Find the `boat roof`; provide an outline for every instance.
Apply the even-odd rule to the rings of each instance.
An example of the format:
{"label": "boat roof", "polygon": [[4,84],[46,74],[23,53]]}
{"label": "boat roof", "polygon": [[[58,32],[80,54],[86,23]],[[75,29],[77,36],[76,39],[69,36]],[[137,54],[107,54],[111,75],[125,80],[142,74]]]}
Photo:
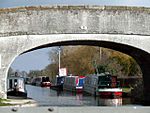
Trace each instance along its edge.
{"label": "boat roof", "polygon": [[24,77],[16,76],[10,76],[6,79],[24,79]]}
{"label": "boat roof", "polygon": [[106,73],[95,74],[91,74],[87,76],[94,76],[96,77],[109,75],[113,76],[108,72],[104,72]]}

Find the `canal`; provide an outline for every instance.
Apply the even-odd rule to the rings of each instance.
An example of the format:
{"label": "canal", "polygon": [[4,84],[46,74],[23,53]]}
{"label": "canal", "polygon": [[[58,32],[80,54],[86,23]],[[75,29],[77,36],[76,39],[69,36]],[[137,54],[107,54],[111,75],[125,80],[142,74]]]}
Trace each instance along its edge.
{"label": "canal", "polygon": [[62,92],[50,89],[51,88],[44,88],[36,86],[28,85],[26,85],[26,87],[28,94],[28,98],[32,98],[33,100],[37,101],[39,107],[40,106],[128,106],[133,105],[133,104],[130,98],[126,98],[110,99],[104,99],[97,97],[95,97],[90,95],[79,93],[81,94],[77,94],[65,91]]}

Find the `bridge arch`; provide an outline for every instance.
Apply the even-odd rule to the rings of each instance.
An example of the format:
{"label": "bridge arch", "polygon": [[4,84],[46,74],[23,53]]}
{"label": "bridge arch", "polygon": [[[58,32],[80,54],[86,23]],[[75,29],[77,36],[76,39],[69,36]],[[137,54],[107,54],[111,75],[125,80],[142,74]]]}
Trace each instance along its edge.
{"label": "bridge arch", "polygon": [[128,54],[134,58],[138,62],[141,67],[143,73],[144,83],[145,100],[150,101],[150,93],[149,84],[150,77],[149,75],[150,59],[150,22],[149,20],[150,16],[150,9],[141,7],[131,7],[93,6],[46,6],[44,7],[40,6],[38,7],[28,7],[5,9],[0,9],[0,44],[0,57],[1,61],[0,70],[0,97],[6,98],[6,79],[8,68],[14,58],[23,53],[30,50],[34,49],[38,47],[43,47],[49,45],[58,44],[67,44],[67,42],[74,44],[76,42],[83,42],[88,44],[93,43],[94,46],[95,43],[99,46],[106,46],[107,48],[111,48],[115,50],[121,51]]}
{"label": "bridge arch", "polygon": [[[34,35],[12,36],[7,38],[7,39],[12,38],[16,44],[20,37],[22,40],[23,38],[25,39],[19,42],[21,43],[13,57],[10,60],[9,67],[8,65],[7,72],[8,70],[10,65],[17,56],[24,53],[38,49],[48,47],[58,46],[71,45],[87,45],[103,47],[112,49],[129,55],[133,57],[137,62],[140,65],[143,75],[145,89],[147,86],[149,87],[148,81],[147,81],[149,77],[147,75],[149,74],[148,67],[146,70],[147,65],[149,65],[149,52],[144,46],[139,48],[138,45],[139,43],[143,43],[142,40],[147,39],[147,36],[127,35],[121,35],[95,34],[62,34],[56,35]],[[29,43],[27,40],[31,40],[29,45],[26,44]],[[27,45],[23,47],[22,45]],[[139,39],[142,39],[140,42]],[[123,39],[119,39],[122,37]],[[124,38],[127,40],[123,40]],[[9,51],[12,52],[12,50]],[[10,52],[9,56],[11,54]],[[7,76],[6,74],[5,78]],[[147,89],[144,90],[148,91],[147,90]],[[138,42],[138,43],[134,43],[137,42]]]}

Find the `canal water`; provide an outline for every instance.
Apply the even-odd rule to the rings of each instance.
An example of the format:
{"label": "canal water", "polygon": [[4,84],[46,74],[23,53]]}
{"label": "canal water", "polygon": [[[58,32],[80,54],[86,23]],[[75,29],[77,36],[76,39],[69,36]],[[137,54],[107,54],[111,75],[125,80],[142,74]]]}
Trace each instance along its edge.
{"label": "canal water", "polygon": [[39,106],[126,106],[133,105],[130,98],[126,98],[110,99],[104,99],[97,97],[95,97],[90,95],[79,93],[81,94],[76,94],[71,92],[65,91],[62,92],[60,91],[53,90],[49,88],[44,88],[36,86],[28,85],[26,85],[27,90],[28,94],[28,98],[32,98],[33,99],[37,102]]}

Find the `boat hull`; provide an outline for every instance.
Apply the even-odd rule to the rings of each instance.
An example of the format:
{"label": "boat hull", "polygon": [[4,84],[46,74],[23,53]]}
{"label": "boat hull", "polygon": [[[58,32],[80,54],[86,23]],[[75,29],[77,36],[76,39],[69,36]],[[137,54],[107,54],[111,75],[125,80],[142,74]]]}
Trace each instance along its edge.
{"label": "boat hull", "polygon": [[52,85],[50,88],[54,90],[58,90],[62,91],[63,89],[63,84],[61,85]]}
{"label": "boat hull", "polygon": [[9,98],[13,97],[16,98],[27,98],[27,93],[26,92],[14,91],[8,91],[7,94],[8,99]]}
{"label": "boat hull", "polygon": [[106,97],[113,98],[118,98],[122,97],[122,89],[118,88],[109,88],[111,89],[107,88],[109,89],[99,89],[98,92],[99,96],[103,98],[108,98]]}
{"label": "boat hull", "polygon": [[51,83],[49,82],[42,82],[41,85],[41,87],[51,87]]}

